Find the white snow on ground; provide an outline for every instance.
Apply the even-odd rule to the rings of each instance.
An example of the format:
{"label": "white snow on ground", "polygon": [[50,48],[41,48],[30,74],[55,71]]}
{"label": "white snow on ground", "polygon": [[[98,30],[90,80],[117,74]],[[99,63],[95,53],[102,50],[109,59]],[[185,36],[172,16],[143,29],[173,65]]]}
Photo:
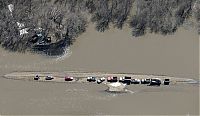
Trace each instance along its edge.
{"label": "white snow on ground", "polygon": [[[28,34],[28,30],[27,32],[28,28],[24,28],[24,24],[22,23],[16,22],[20,33],[20,35],[27,34]],[[13,4],[9,4],[8,7],[8,8],[11,13],[11,16],[14,9],[14,5]]]}
{"label": "white snow on ground", "polygon": [[25,29],[18,30],[20,31],[20,35],[28,34],[28,30],[27,32],[28,28],[23,28]]}
{"label": "white snow on ground", "polygon": [[12,14],[12,12],[14,9],[14,5],[13,4],[9,4],[8,7],[9,10]]}
{"label": "white snow on ground", "polygon": [[20,34],[21,35],[28,34],[28,30],[27,32],[28,28],[23,28],[25,27],[23,23],[21,23],[17,22],[18,27]]}
{"label": "white snow on ground", "polygon": [[24,24],[22,23],[17,22],[17,24],[19,28],[20,29],[24,27]]}

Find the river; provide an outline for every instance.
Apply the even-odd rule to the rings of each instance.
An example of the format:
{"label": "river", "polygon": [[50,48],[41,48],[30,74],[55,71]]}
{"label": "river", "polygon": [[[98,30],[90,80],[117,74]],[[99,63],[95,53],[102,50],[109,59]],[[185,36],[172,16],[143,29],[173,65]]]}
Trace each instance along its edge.
{"label": "river", "polygon": [[[199,79],[199,35],[193,30],[186,30],[181,28],[173,35],[169,35],[165,36],[157,34],[147,34],[144,36],[135,38],[131,36],[131,30],[126,27],[123,30],[111,29],[102,33],[98,32],[94,30],[94,25],[90,25],[85,33],[78,37],[76,42],[72,45],[68,51],[69,54],[56,58],[30,53],[14,53],[0,49],[0,76],[15,71],[87,71],[127,72],[131,72],[147,74],[161,74],[185,78]],[[174,86],[155,88],[130,86],[130,90],[140,92],[137,94],[110,94],[103,91],[107,88],[102,85],[88,84],[67,84],[45,83],[39,83],[35,82],[11,80],[0,78],[0,114],[97,114],[152,114],[170,114],[177,115],[198,114],[199,112],[198,100],[199,86],[194,86],[190,85],[174,87]]]}

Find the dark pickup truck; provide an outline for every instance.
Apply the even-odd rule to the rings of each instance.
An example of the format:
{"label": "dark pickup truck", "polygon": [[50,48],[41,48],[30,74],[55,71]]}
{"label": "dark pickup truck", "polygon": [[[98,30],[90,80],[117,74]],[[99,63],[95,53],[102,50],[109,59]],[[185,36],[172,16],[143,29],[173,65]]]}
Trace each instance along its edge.
{"label": "dark pickup truck", "polygon": [[160,86],[161,82],[161,80],[159,79],[151,79],[150,84],[149,82],[149,86]]}
{"label": "dark pickup truck", "polygon": [[131,82],[131,84],[140,84],[140,79],[132,79]]}
{"label": "dark pickup truck", "polygon": [[170,81],[170,79],[164,79],[164,85],[169,85]]}
{"label": "dark pickup truck", "polygon": [[131,77],[125,76],[124,79],[123,83],[124,83],[128,85],[132,84],[131,83]]}

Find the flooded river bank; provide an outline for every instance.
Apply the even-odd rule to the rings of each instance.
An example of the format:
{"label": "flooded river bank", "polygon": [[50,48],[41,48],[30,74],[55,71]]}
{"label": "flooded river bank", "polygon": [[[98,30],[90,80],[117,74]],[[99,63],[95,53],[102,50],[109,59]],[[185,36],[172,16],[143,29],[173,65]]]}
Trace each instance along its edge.
{"label": "flooded river bank", "polygon": [[124,28],[123,30],[111,29],[103,33],[95,32],[94,25],[90,25],[86,32],[79,37],[75,43],[71,46],[69,54],[61,57],[55,58],[29,53],[23,54],[10,52],[0,49],[0,114],[11,114],[15,115],[26,114],[31,114],[35,115],[39,114],[44,115],[57,114],[92,114],[96,115],[105,114],[136,115],[140,114],[161,115],[161,114],[176,115],[199,114],[199,86],[190,84],[188,85],[153,87],[143,86],[129,86],[128,90],[132,90],[132,94],[114,94],[105,92],[106,87],[102,85],[92,84],[93,83],[84,84],[48,83],[44,83],[27,81],[13,80],[2,78],[3,75],[17,71],[55,71],[83,71],[100,72],[138,73],[164,75],[175,76],[181,78],[189,78],[197,80],[199,79],[199,36],[195,31],[181,28],[173,35],[166,36],[150,34],[137,38],[131,36],[131,30],[128,28]]}

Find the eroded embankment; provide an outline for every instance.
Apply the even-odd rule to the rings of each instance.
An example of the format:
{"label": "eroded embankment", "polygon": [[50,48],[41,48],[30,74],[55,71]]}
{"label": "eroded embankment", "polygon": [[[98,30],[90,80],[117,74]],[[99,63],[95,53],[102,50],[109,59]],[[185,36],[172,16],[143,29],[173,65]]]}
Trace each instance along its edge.
{"label": "eroded embankment", "polygon": [[[98,72],[90,72],[72,71],[66,71],[64,72],[15,72],[8,74],[4,75],[5,78],[10,79],[21,80],[25,80],[34,81],[34,78],[37,74],[40,78],[40,79],[36,81],[49,82],[64,82],[69,83],[69,82],[67,81],[65,81],[64,77],[69,76],[75,77],[74,78],[74,80],[70,82],[71,83],[76,82],[87,82],[87,77],[94,76],[92,77],[97,77],[97,79],[103,77],[113,76],[117,76],[119,80],[119,77],[123,77],[128,76],[133,78],[131,79],[144,79],[148,78],[150,79],[154,78],[158,78],[162,81],[165,79],[170,79],[171,83],[171,84],[184,83],[196,83],[198,82],[192,79],[185,78],[171,77],[173,76],[158,75],[147,75],[143,74],[127,73],[116,73]],[[45,80],[46,75],[47,76],[51,76],[55,79],[49,80]]]}

